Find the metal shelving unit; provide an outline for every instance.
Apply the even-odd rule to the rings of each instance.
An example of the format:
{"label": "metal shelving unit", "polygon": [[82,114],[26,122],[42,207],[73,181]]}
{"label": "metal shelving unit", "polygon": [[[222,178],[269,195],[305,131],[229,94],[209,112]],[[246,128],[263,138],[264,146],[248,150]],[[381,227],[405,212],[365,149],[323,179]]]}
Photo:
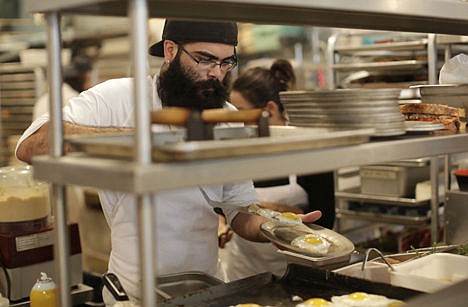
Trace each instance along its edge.
{"label": "metal shelving unit", "polygon": [[10,148],[10,138],[21,134],[31,123],[34,105],[36,101],[43,92],[44,81],[42,77],[41,69],[38,67],[30,67],[22,65],[3,63],[0,67],[0,111],[1,115],[0,124],[0,166],[5,166],[9,164],[11,159],[12,148]]}
{"label": "metal shelving unit", "polygon": [[[338,32],[329,37],[327,48],[327,83],[329,89],[335,89],[339,80],[337,79],[344,73],[356,72],[364,70],[371,74],[376,74],[383,73],[388,75],[406,73],[418,73],[426,71],[428,84],[436,84],[436,79],[437,51],[435,34],[427,34],[427,38],[421,39],[420,37],[414,38],[410,36],[406,37],[407,41],[399,42],[376,43],[366,45],[338,46],[339,39],[343,37],[359,37],[372,36],[373,32],[361,31],[345,32]],[[373,34],[391,36],[392,32],[377,32]],[[351,63],[341,62],[347,58],[361,61]],[[387,61],[373,61],[373,57],[384,58]],[[416,56],[424,54],[427,60],[421,60]]]}
{"label": "metal shelving unit", "polygon": [[[363,0],[350,1],[252,0],[223,1],[207,0],[128,0],[44,0],[40,1],[28,0],[27,7],[34,12],[45,12],[48,23],[48,38],[51,98],[51,150],[49,156],[33,159],[36,178],[53,182],[52,192],[56,215],[56,259],[59,275],[58,284],[61,306],[70,306],[70,297],[66,290],[68,277],[67,246],[64,205],[64,184],[71,183],[138,193],[138,210],[140,239],[140,265],[142,269],[142,306],[154,306],[156,302],[154,291],[152,237],[152,206],[148,193],[203,184],[230,182],[246,178],[261,179],[292,173],[318,172],[333,170],[341,167],[410,158],[421,156],[433,156],[468,151],[468,134],[459,134],[373,142],[360,145],[272,154],[176,163],[151,163],[150,154],[149,112],[147,104],[142,100],[146,91],[146,66],[147,35],[146,22],[148,15],[155,17],[178,17],[200,19],[231,20],[260,23],[277,23],[406,31],[430,32],[435,30],[448,34],[464,34],[468,26],[468,5],[462,1],[451,0],[417,0],[409,2],[378,1],[370,2]],[[125,162],[107,159],[88,158],[77,155],[63,156],[63,137],[61,121],[60,64],[60,47],[59,14],[93,14],[127,16],[131,17],[131,31],[134,49],[132,59],[135,69],[136,133],[134,162]],[[272,169],[270,165],[282,165],[282,169]]]}
{"label": "metal shelving unit", "polygon": [[[346,217],[344,218],[358,219],[391,224],[413,225],[429,225],[435,229],[439,226],[431,225],[431,218],[429,208],[431,203],[431,199],[417,199],[416,196],[410,197],[370,194],[362,193],[360,187],[355,187],[343,190],[339,189],[335,192],[335,196],[338,201],[343,201],[343,205],[336,208],[338,218]],[[383,165],[389,166],[408,167],[428,167],[431,159],[424,158],[410,160],[402,160],[394,162],[387,162]],[[378,212],[366,212],[358,210],[353,210],[346,207],[351,202],[356,202],[362,204],[369,204],[375,209],[376,207],[387,208],[390,206],[394,209],[391,215],[385,210],[381,210]],[[414,211],[425,211],[424,215],[419,214],[416,216],[409,216],[405,211],[408,209]],[[397,208],[404,209],[401,213]],[[437,219],[435,222],[438,223]]]}

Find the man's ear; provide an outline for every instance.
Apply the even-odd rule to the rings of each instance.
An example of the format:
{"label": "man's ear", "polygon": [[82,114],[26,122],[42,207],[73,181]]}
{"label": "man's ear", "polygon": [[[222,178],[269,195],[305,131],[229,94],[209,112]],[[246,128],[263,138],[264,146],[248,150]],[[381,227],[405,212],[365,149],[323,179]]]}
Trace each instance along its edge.
{"label": "man's ear", "polygon": [[164,43],[164,60],[169,63],[173,61],[177,54],[178,50],[178,45],[173,41],[169,40],[165,40]]}

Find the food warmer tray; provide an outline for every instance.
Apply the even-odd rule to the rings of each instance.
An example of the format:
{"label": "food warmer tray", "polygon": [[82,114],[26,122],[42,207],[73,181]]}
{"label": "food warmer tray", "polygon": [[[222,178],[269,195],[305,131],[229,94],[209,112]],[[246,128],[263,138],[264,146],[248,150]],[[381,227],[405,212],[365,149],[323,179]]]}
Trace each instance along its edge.
{"label": "food warmer tray", "polygon": [[[257,137],[257,126],[247,126],[243,127],[214,127],[214,140],[194,141],[185,141],[187,131],[183,128],[164,132],[153,132],[152,137],[152,157],[155,162],[192,160],[214,158],[240,156],[244,155],[294,151],[314,149],[363,143],[369,141],[370,137],[374,132],[374,128],[356,129],[344,129],[310,128],[287,126],[270,126],[270,137]],[[71,145],[74,151],[83,152],[91,156],[125,159],[129,160],[133,157],[134,143],[134,134],[105,134],[107,135],[81,136],[72,136],[66,137],[66,141]]]}
{"label": "food warmer tray", "polygon": [[158,302],[158,306],[168,307],[173,306],[199,306],[222,307],[231,306],[242,303],[255,303],[265,306],[296,306],[299,302],[292,297],[299,297],[305,300],[312,297],[320,297],[328,300],[335,295],[343,295],[358,291],[363,291],[369,293],[384,295],[391,298],[405,301],[422,293],[421,292],[403,288],[342,275],[327,270],[323,270],[296,264],[289,264],[287,271],[281,279],[269,273],[264,273],[229,283],[218,285],[186,295]]}

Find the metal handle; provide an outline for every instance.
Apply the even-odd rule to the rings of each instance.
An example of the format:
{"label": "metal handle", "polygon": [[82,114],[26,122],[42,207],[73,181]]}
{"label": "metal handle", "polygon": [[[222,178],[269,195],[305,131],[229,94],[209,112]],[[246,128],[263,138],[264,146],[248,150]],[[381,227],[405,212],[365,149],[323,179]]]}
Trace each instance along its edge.
{"label": "metal handle", "polygon": [[361,269],[363,272],[365,269],[366,263],[368,262],[368,258],[371,251],[375,251],[388,267],[393,271],[395,271],[394,267],[389,263],[381,252],[376,248],[368,248],[366,252],[364,261],[363,261]]}
{"label": "metal handle", "polygon": [[[243,122],[247,123],[252,122],[257,122],[262,115],[263,109],[239,110],[213,109],[203,110],[201,114],[201,119],[206,123],[239,122]],[[154,124],[161,124],[185,126],[192,112],[191,110],[178,107],[169,107],[159,110],[155,110],[151,111],[151,122]]]}
{"label": "metal handle", "polygon": [[120,282],[117,276],[113,273],[105,273],[103,276],[103,282],[104,284],[114,297],[117,301],[127,301],[129,300],[128,296]]}

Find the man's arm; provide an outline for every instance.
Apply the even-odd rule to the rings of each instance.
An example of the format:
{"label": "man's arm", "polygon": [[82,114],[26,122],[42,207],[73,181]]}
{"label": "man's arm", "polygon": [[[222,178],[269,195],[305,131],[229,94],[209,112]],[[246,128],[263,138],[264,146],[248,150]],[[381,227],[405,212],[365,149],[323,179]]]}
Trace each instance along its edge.
{"label": "man's arm", "polygon": [[[23,141],[19,146],[16,153],[18,159],[30,164],[34,156],[47,154],[49,149],[49,123],[46,123],[34,133]],[[83,134],[98,134],[122,132],[129,131],[133,131],[133,128],[104,127],[95,127],[75,125],[68,122],[64,122],[64,135]],[[70,152],[70,148],[65,148],[65,152]]]}
{"label": "man's arm", "polygon": [[[263,217],[244,213],[238,213],[232,221],[231,226],[234,231],[239,235],[245,239],[256,242],[269,242],[269,240],[261,233],[260,228],[261,224],[267,221],[267,219]],[[312,223],[319,219],[322,215],[320,211],[314,211],[304,215],[300,214],[301,218],[304,223]]]}

